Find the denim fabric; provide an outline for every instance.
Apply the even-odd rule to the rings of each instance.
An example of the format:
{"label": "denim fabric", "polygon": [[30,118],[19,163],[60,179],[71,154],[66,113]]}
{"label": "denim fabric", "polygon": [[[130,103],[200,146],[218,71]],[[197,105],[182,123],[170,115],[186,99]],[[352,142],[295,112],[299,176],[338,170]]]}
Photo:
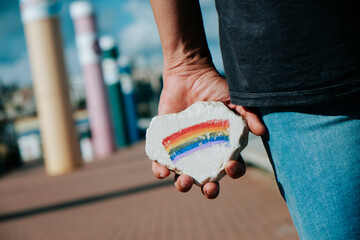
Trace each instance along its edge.
{"label": "denim fabric", "polygon": [[264,144],[274,168],[278,185],[281,193],[286,202],[298,232],[301,239],[332,239],[341,240],[360,239],[360,101],[358,96],[335,102],[330,102],[326,104],[303,107],[259,108],[268,132],[263,138]]}

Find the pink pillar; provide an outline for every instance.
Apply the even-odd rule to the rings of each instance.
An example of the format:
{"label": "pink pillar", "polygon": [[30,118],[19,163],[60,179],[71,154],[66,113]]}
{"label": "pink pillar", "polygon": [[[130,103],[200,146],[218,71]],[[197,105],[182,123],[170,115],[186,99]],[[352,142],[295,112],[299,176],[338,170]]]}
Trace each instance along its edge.
{"label": "pink pillar", "polygon": [[86,1],[75,1],[70,6],[70,12],[73,19],[76,33],[76,40],[79,58],[81,64],[86,87],[87,107],[89,115],[92,138],[92,143],[95,155],[98,158],[106,157],[115,151],[115,146],[114,135],[110,115],[107,93],[103,79],[100,62],[100,50],[98,44],[94,12],[91,4]]}

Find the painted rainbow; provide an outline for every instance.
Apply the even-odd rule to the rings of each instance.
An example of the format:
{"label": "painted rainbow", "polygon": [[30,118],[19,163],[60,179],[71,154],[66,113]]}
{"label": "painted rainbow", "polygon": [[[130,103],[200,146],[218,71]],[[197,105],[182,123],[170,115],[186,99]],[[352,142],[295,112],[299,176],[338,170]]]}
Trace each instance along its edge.
{"label": "painted rainbow", "polygon": [[175,163],[180,159],[190,154],[200,150],[206,148],[219,144],[225,144],[229,147],[229,120],[218,119],[214,119],[191,126],[180,130],[174,133],[163,139],[162,143],[169,155],[171,160]]}

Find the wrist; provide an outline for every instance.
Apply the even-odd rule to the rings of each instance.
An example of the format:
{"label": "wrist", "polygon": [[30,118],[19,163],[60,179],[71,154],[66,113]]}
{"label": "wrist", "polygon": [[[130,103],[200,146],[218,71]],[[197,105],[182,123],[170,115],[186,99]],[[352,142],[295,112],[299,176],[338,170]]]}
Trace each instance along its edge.
{"label": "wrist", "polygon": [[163,57],[164,61],[163,71],[164,79],[171,76],[176,75],[185,75],[189,76],[189,74],[201,71],[199,70],[203,70],[205,71],[214,68],[210,52],[207,47],[205,48],[193,48],[179,47],[173,51],[164,53]]}

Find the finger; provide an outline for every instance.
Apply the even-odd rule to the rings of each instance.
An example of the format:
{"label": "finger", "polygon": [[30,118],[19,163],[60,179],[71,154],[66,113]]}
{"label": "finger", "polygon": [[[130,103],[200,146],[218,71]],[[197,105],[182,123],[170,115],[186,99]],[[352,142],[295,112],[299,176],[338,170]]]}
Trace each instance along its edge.
{"label": "finger", "polygon": [[247,123],[250,131],[254,134],[258,136],[264,135],[266,130],[264,125],[259,118],[258,115],[253,112],[248,110],[245,107],[241,106],[236,106],[235,110],[247,120]]}
{"label": "finger", "polygon": [[210,199],[214,199],[219,195],[220,187],[218,183],[214,182],[207,182],[202,188],[202,192],[206,198]]}
{"label": "finger", "polygon": [[156,162],[154,161],[153,160],[152,166],[152,170],[155,177],[161,179],[168,177],[170,175],[170,171],[166,167],[162,166]]}
{"label": "finger", "polygon": [[176,187],[178,191],[183,192],[187,192],[192,188],[193,182],[193,178],[189,176],[184,174],[180,175],[175,174],[175,187]]}
{"label": "finger", "polygon": [[228,176],[234,179],[235,179],[239,178],[245,174],[246,170],[246,166],[244,162],[243,161],[239,161],[231,160],[227,162],[225,166],[225,170]]}

